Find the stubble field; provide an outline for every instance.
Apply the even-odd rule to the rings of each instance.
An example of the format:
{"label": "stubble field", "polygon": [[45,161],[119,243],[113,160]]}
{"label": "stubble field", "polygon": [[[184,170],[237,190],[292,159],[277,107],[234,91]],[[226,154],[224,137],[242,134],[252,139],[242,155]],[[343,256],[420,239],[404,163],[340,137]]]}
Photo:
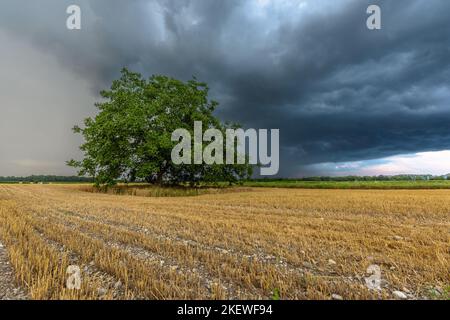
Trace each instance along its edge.
{"label": "stubble field", "polygon": [[[33,299],[332,299],[393,299],[393,291],[401,291],[410,299],[447,299],[450,281],[450,190],[324,190],[249,188],[228,192],[185,197],[144,197],[91,193],[83,191],[85,187],[76,185],[0,185],[0,241],[6,250],[16,283]],[[366,285],[367,269],[371,264],[381,268],[381,290],[369,290]],[[80,290],[66,288],[68,265],[80,266],[82,283]]]}

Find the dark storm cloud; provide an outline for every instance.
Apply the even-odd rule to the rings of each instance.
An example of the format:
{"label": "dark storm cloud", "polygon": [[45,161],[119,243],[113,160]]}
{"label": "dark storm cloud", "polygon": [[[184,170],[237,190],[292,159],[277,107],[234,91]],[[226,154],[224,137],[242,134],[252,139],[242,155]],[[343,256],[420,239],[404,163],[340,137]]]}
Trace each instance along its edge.
{"label": "dark storm cloud", "polygon": [[[314,163],[347,161],[379,158],[395,154],[433,150],[450,149],[450,18],[450,2],[445,0],[362,1],[358,0],[326,1],[272,1],[268,0],[252,1],[121,1],[117,0],[73,1],[41,1],[3,1],[0,7],[0,29],[31,43],[34,47],[56,56],[61,67],[88,81],[93,93],[103,88],[116,76],[121,67],[127,66],[146,75],[161,73],[185,79],[194,75],[210,84],[213,96],[222,103],[217,115],[224,119],[240,122],[246,127],[281,128],[281,174],[286,175],[302,175],[302,166]],[[74,2],[82,7],[82,31],[65,30],[65,8]],[[366,7],[374,2],[382,8],[382,31],[369,31],[366,27]],[[85,113],[91,106],[84,106],[80,109]]]}

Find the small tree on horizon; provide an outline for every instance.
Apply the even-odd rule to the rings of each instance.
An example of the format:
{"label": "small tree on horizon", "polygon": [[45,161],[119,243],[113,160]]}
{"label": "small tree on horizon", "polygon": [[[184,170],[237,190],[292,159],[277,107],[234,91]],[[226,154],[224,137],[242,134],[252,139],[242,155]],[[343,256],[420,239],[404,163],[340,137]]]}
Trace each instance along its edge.
{"label": "small tree on horizon", "polygon": [[225,132],[229,125],[221,123],[212,113],[219,103],[208,99],[209,88],[206,83],[198,82],[195,78],[186,82],[160,75],[155,75],[146,80],[139,73],[135,73],[123,68],[119,79],[113,81],[111,88],[100,93],[104,101],[94,104],[100,112],[93,118],[85,118],[84,127],[74,126],[73,131],[82,134],[85,141],[80,147],[84,154],[82,161],[68,160],[67,165],[77,168],[80,176],[92,176],[97,185],[114,185],[119,178],[129,182],[142,181],[158,184],[176,184],[187,183],[191,185],[197,185],[202,182],[214,183],[219,182],[235,183],[252,175],[252,167],[248,164],[212,164],[186,164],[174,165],[171,160],[172,148],[178,143],[171,141],[172,132],[179,128],[187,129],[193,137],[194,121],[201,121],[203,125],[203,132],[212,127]]}

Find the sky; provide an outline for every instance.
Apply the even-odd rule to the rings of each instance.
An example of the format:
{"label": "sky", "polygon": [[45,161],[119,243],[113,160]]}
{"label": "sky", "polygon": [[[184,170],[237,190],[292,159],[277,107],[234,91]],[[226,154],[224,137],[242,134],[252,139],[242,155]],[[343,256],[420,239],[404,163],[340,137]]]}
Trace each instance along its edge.
{"label": "sky", "polygon": [[[240,123],[246,128],[280,128],[280,176],[335,175],[357,174],[366,175],[415,173],[450,174],[450,106],[450,0],[236,0],[218,1],[188,0],[184,1],[104,0],[1,0],[0,9],[0,175],[58,174],[63,175],[76,173],[64,163],[71,158],[82,158],[78,147],[83,140],[72,133],[71,128],[96,112],[94,103],[99,100],[98,91],[108,88],[123,66],[146,75],[163,74],[185,80],[194,76],[210,85],[212,98],[220,102],[216,115],[222,119]],[[73,4],[79,5],[82,13],[82,30],[66,29],[66,8]],[[367,8],[372,3],[381,7],[381,30],[367,30]]]}

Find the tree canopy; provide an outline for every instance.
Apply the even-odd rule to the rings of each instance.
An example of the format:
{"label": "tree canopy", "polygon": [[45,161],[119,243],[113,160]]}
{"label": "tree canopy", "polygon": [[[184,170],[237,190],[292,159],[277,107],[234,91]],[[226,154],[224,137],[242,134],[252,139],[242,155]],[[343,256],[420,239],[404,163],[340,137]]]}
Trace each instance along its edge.
{"label": "tree canopy", "polygon": [[114,80],[110,89],[101,92],[102,101],[95,104],[99,111],[95,117],[85,119],[83,129],[76,125],[73,132],[82,134],[85,141],[80,148],[84,154],[82,161],[72,160],[68,161],[68,165],[78,168],[80,176],[92,176],[97,184],[114,184],[119,178],[128,181],[145,181],[150,183],[167,184],[187,183],[194,185],[204,182],[217,182],[222,181],[233,183],[252,175],[252,167],[248,164],[174,164],[171,160],[172,149],[178,143],[171,140],[172,132],[177,129],[187,129],[192,135],[195,121],[202,121],[204,131],[212,127],[223,132],[228,128],[235,128],[239,126],[222,123],[212,114],[219,103],[208,99],[209,88],[206,83],[199,82],[195,79],[185,82],[162,75],[155,75],[145,80],[140,74],[123,69],[119,80]]}

